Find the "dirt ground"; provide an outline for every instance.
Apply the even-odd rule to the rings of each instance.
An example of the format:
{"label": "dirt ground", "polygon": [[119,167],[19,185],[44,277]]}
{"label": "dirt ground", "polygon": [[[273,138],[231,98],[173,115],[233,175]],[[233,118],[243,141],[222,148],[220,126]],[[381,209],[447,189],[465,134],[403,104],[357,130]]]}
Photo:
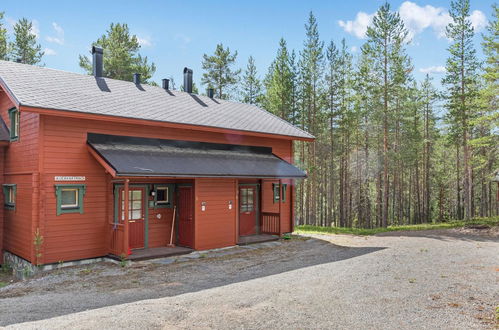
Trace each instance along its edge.
{"label": "dirt ground", "polygon": [[365,328],[384,329],[433,328],[454,329],[495,328],[495,307],[499,305],[499,229],[463,229],[384,233],[376,236],[318,235],[311,237],[296,237],[288,241],[198,254],[194,258],[184,257],[180,263],[165,259],[164,264],[151,261],[138,262],[125,269],[116,264],[102,263],[56,270],[27,281],[12,283],[0,289],[0,326],[19,328],[53,329],[74,328],[89,329],[148,328],[209,328],[226,329],[243,328],[258,329],[281,328]]}

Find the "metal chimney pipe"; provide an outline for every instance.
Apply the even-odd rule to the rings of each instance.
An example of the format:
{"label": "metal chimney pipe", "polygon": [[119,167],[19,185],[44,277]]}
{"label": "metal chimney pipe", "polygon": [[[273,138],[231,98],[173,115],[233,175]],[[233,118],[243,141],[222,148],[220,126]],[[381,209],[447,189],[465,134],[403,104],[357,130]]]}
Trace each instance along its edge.
{"label": "metal chimney pipe", "polygon": [[208,87],[207,92],[208,97],[213,98],[214,96],[214,90],[213,88],[209,88]]}
{"label": "metal chimney pipe", "polygon": [[169,79],[162,79],[162,88],[166,90],[169,90]]}
{"label": "metal chimney pipe", "polygon": [[139,84],[141,83],[140,79],[141,77],[140,73],[134,73],[133,76],[133,82],[138,85]]}
{"label": "metal chimney pipe", "polygon": [[93,75],[96,77],[102,77],[103,75],[103,49],[99,47],[94,46],[92,47],[93,63]]}
{"label": "metal chimney pipe", "polygon": [[184,75],[184,83],[183,88],[184,86],[184,91],[188,93],[192,93],[193,81],[192,82],[193,73],[192,69],[185,67],[183,71]]}

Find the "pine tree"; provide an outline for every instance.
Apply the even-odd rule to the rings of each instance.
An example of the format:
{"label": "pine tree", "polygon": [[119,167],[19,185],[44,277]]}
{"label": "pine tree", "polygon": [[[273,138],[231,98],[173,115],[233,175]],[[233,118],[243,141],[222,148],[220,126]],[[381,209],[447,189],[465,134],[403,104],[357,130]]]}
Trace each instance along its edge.
{"label": "pine tree", "polygon": [[331,41],[326,50],[327,67],[325,76],[326,90],[327,88],[326,97],[329,138],[328,142],[330,147],[329,154],[329,185],[328,208],[328,225],[337,224],[336,219],[337,214],[336,210],[337,204],[336,206],[337,174],[336,163],[335,159],[336,153],[337,138],[336,125],[336,119],[338,115],[339,99],[339,90],[341,87],[339,83],[340,70],[339,69],[341,60],[338,49],[333,41]]}
{"label": "pine tree", "polygon": [[446,106],[448,110],[448,120],[454,131],[460,140],[459,143],[462,149],[463,158],[464,218],[468,219],[472,218],[474,214],[473,207],[473,184],[471,152],[469,142],[472,132],[472,121],[476,114],[476,100],[478,91],[477,86],[478,75],[477,71],[479,67],[473,42],[474,30],[469,19],[470,13],[470,9],[469,0],[457,0],[451,2],[451,9],[449,13],[453,21],[446,27],[446,37],[453,41],[448,49],[449,55],[446,66],[447,73],[442,82],[448,89]]}
{"label": "pine tree", "polygon": [[41,49],[41,45],[36,43],[37,37],[33,32],[33,23],[25,18],[21,18],[14,26],[14,41],[10,45],[10,58],[16,61],[20,61],[22,63],[34,65],[40,63],[44,53]]}
{"label": "pine tree", "polygon": [[431,184],[433,173],[432,161],[434,152],[434,142],[438,136],[436,132],[436,119],[433,108],[438,98],[438,94],[436,88],[432,85],[432,81],[428,74],[427,74],[420,87],[421,95],[421,99],[423,110],[424,131],[423,136],[424,141],[423,150],[423,173],[424,180],[422,218],[427,223],[431,222],[433,218],[431,203],[433,186]]}
{"label": "pine tree", "polygon": [[487,34],[483,35],[483,40],[482,44],[484,53],[486,57],[484,69],[484,78],[486,85],[484,91],[483,89],[482,97],[489,107],[497,110],[499,107],[497,96],[499,93],[499,6],[495,5],[493,7],[493,20],[489,22],[487,29]]}
{"label": "pine tree", "polygon": [[[141,81],[148,84],[156,69],[155,63],[149,63],[147,57],[142,57],[139,52],[140,46],[136,35],[131,35],[127,24],[111,23],[109,30],[91,45],[102,47],[104,51],[103,76],[110,78],[129,81],[133,81],[133,74],[137,73],[141,74]],[[79,55],[79,64],[88,74],[92,74],[92,62],[87,56]]]}
{"label": "pine tree", "polygon": [[386,227],[388,224],[389,200],[390,185],[389,178],[389,169],[390,165],[389,156],[389,147],[391,143],[389,135],[390,127],[393,115],[393,107],[392,102],[397,89],[404,83],[404,77],[401,73],[411,71],[407,67],[405,72],[402,68],[405,63],[404,45],[407,43],[407,38],[408,32],[398,13],[390,11],[390,5],[386,2],[376,13],[373,19],[372,25],[368,27],[367,34],[368,42],[363,46],[363,51],[373,58],[373,64],[379,78],[378,87],[379,85],[378,94],[382,101],[382,107],[380,116],[382,124],[382,138],[380,152],[382,159],[382,174],[380,173],[378,180],[378,220],[381,226]]}
{"label": "pine tree", "polygon": [[0,60],[7,60],[8,58],[8,48],[7,35],[7,31],[5,27],[4,26],[3,20],[4,16],[4,12],[0,12]]}
{"label": "pine tree", "polygon": [[243,76],[242,81],[241,101],[245,103],[254,104],[260,104],[262,96],[262,88],[261,83],[257,75],[257,70],[254,59],[251,55],[248,60],[247,66]]}
{"label": "pine tree", "polygon": [[223,44],[218,44],[213,55],[204,54],[203,56],[202,67],[205,73],[203,73],[202,82],[204,84],[209,88],[214,88],[216,97],[223,99],[228,99],[231,97],[231,93],[236,86],[239,80],[240,69],[233,70],[232,68],[235,64],[238,52],[236,50],[233,54],[228,47],[224,49]]}
{"label": "pine tree", "polygon": [[271,64],[267,75],[264,81],[266,91],[264,101],[264,107],[269,111],[286,120],[290,120],[292,116],[290,112],[293,108],[293,91],[294,85],[293,74],[291,66],[290,57],[285,40],[281,37],[276,57]]}
{"label": "pine tree", "polygon": [[492,215],[492,201],[494,197],[492,190],[494,186],[490,179],[490,176],[496,168],[498,156],[499,135],[495,134],[499,128],[499,101],[497,96],[499,95],[499,6],[493,5],[493,19],[489,23],[486,34],[483,37],[482,47],[485,55],[484,70],[479,97],[480,100],[477,115],[472,124],[475,128],[475,135],[470,141],[470,145],[474,152],[474,156],[473,160],[476,185],[474,188],[478,195],[479,207],[479,215],[483,217]]}
{"label": "pine tree", "polygon": [[[324,70],[324,43],[320,40],[317,21],[312,12],[310,12],[305,28],[306,32],[306,38],[304,42],[304,48],[300,51],[299,70],[301,118],[301,125],[311,133],[317,136],[323,123],[322,117],[323,95],[322,87]],[[302,197],[305,201],[306,214],[304,216],[306,223],[312,223],[317,224],[317,190],[318,176],[316,162],[316,142],[307,144],[306,158],[307,160],[306,166],[310,175],[310,179],[305,182],[306,188]],[[302,150],[302,156],[305,156],[305,150]]]}

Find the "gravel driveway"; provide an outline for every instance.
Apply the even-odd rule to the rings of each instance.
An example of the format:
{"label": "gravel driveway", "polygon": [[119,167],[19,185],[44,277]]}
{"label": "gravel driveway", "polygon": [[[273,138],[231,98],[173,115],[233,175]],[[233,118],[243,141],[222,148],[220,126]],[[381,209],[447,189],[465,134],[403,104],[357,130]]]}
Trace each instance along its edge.
{"label": "gravel driveway", "polygon": [[449,230],[387,233],[383,235],[364,237],[345,235],[319,236],[282,242],[277,246],[248,249],[235,248],[223,253],[203,255],[201,259],[167,265],[148,262],[136,263],[126,269],[115,265],[103,264],[61,270],[30,281],[15,283],[0,290],[0,325],[16,328],[57,329],[79,328],[86,329],[212,328],[221,329],[317,328],[380,329],[465,329],[494,327],[494,310],[499,301],[499,233],[495,230]]}

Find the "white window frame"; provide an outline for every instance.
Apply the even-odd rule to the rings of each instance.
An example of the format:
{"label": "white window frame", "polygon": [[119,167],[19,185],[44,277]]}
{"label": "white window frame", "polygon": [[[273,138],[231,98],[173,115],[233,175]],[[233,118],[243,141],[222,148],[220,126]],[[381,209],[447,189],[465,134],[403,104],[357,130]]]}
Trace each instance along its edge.
{"label": "white window frame", "polygon": [[[159,205],[167,205],[170,203],[169,198],[169,191],[170,187],[166,186],[158,186],[156,189],[156,204]],[[165,200],[161,200],[161,201],[157,199],[157,192],[160,190],[164,190],[165,192]]]}
{"label": "white window frame", "polygon": [[[61,191],[61,206],[60,204],[61,209],[72,209],[79,208],[79,189],[77,188],[62,188]],[[62,193],[66,191],[74,191],[75,193],[75,204],[63,204],[62,201]]]}

